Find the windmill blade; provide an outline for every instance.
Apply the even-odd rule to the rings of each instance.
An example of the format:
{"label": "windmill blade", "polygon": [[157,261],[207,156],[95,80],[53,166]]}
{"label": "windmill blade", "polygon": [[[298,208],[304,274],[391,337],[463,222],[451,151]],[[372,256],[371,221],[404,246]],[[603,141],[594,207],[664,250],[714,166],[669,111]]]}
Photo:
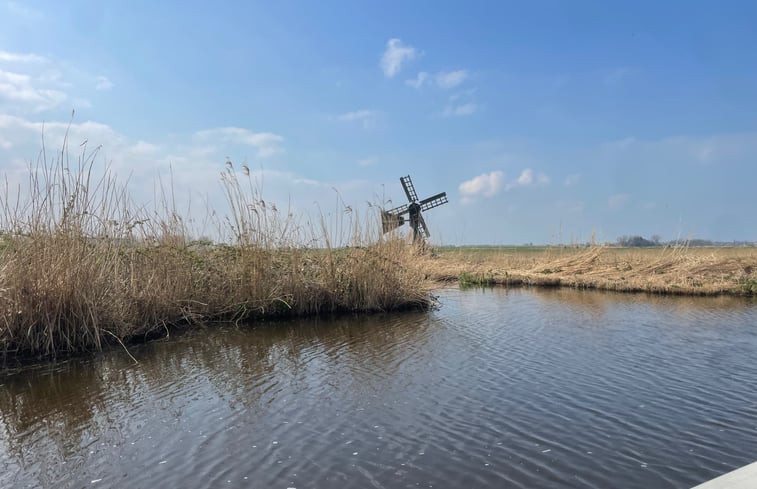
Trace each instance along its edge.
{"label": "windmill blade", "polygon": [[446,196],[446,192],[442,192],[431,197],[425,199],[420,202],[422,212],[439,206],[449,202]]}
{"label": "windmill blade", "polygon": [[416,190],[415,192],[414,186],[411,180],[409,175],[406,176],[402,177],[401,176],[400,180],[409,202],[415,202],[418,200]]}
{"label": "windmill blade", "polygon": [[421,225],[426,238],[430,238],[430,232],[428,228],[422,215],[419,212],[418,217],[419,222]]}
{"label": "windmill blade", "polygon": [[399,215],[407,214],[409,211],[408,204],[404,204],[388,211],[390,214]]}

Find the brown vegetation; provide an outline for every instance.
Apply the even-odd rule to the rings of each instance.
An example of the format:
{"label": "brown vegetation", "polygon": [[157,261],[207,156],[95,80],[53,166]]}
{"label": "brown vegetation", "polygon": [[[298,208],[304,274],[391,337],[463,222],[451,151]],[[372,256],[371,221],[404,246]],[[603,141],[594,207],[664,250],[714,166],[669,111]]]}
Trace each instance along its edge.
{"label": "brown vegetation", "polygon": [[149,212],[132,204],[126,188],[118,186],[107,172],[96,179],[92,173],[96,152],[82,155],[76,168],[71,168],[63,151],[54,165],[41,164],[30,168],[28,185],[15,192],[7,185],[0,197],[0,356],[49,356],[100,349],[107,343],[121,344],[158,335],[168,335],[176,325],[207,325],[215,321],[247,322],[258,318],[349,311],[379,311],[430,306],[432,282],[458,281],[462,284],[564,286],[625,291],[684,294],[757,294],[757,249],[668,247],[644,249],[605,248],[448,248],[424,254],[403,239],[364,235],[358,226],[351,226],[351,246],[332,248],[325,227],[316,232],[304,230],[290,213],[282,213],[262,200],[251,182],[246,187],[230,163],[221,178],[229,206],[228,217],[215,220],[217,240],[193,240],[184,220],[164,193],[160,209]]}
{"label": "brown vegetation", "polygon": [[253,185],[245,189],[230,164],[223,176],[231,214],[217,225],[229,237],[226,245],[207,240],[192,241],[182,218],[167,204],[161,212],[146,212],[131,205],[126,189],[118,186],[111,177],[93,178],[92,155],[83,159],[78,168],[71,168],[61,156],[56,164],[30,168],[28,188],[22,189],[21,197],[11,198],[12,189],[6,188],[0,203],[0,356],[52,356],[70,352],[98,350],[106,343],[122,343],[169,332],[177,324],[206,324],[216,320],[243,322],[262,317],[344,311],[377,311],[428,306],[431,299],[422,272],[414,264],[415,249],[399,239],[373,239],[371,244],[356,231],[351,247],[332,249],[325,231],[310,237],[289,213],[284,215],[261,200]]}
{"label": "brown vegetation", "polygon": [[757,247],[718,247],[696,248],[684,246],[648,248],[623,248],[595,246],[588,248],[565,248],[555,247],[531,249],[527,247],[500,250],[495,248],[449,248],[439,250],[436,255],[427,257],[424,266],[430,278],[437,281],[460,281],[467,284],[564,286],[633,292],[697,295],[716,295],[720,294],[757,295]]}

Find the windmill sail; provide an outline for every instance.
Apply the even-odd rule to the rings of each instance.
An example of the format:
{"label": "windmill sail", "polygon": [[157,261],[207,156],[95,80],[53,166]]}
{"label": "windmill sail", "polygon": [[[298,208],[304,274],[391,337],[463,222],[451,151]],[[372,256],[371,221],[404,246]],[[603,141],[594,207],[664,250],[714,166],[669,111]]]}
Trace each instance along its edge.
{"label": "windmill sail", "polygon": [[[425,238],[430,238],[430,232],[421,212],[444,204],[448,202],[446,192],[440,193],[419,201],[415,188],[409,175],[399,178],[408,200],[408,204],[404,204],[388,211],[382,210],[381,213],[382,229],[384,233],[391,231],[408,222],[412,229],[414,242],[421,241]],[[407,219],[403,216],[407,215]]]}
{"label": "windmill sail", "polygon": [[426,238],[430,238],[430,232],[426,224],[425,220],[421,214],[419,214],[418,217],[419,223],[421,226],[424,234]]}
{"label": "windmill sail", "polygon": [[408,213],[408,204],[404,204],[388,211],[384,211],[391,214],[400,215]]}
{"label": "windmill sail", "polygon": [[401,183],[405,192],[410,203],[418,201],[416,190],[415,192],[414,186],[411,179],[409,175],[400,178]]}
{"label": "windmill sail", "polygon": [[432,208],[437,207],[448,202],[446,195],[446,192],[442,192],[431,197],[425,199],[419,202],[422,212]]}

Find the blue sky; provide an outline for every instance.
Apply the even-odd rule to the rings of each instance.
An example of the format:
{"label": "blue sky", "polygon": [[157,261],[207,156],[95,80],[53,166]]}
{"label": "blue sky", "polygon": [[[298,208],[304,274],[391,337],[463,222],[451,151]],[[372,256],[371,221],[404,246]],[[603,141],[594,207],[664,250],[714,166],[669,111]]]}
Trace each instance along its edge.
{"label": "blue sky", "polygon": [[102,146],[100,162],[129,180],[136,200],[151,201],[155,179],[172,171],[177,194],[223,207],[218,178],[227,156],[238,165],[248,163],[261,183],[264,197],[305,215],[337,217],[342,201],[358,210],[385,199],[390,206],[405,202],[398,177],[410,173],[421,197],[445,190],[451,202],[426,214],[436,244],[552,243],[589,240],[613,241],[622,234],[659,235],[666,239],[693,237],[723,240],[757,240],[757,48],[757,2],[243,2],[212,5],[198,2],[0,2],[0,169],[14,180],[39,152],[43,121],[47,145],[56,146],[74,111],[71,142]]}

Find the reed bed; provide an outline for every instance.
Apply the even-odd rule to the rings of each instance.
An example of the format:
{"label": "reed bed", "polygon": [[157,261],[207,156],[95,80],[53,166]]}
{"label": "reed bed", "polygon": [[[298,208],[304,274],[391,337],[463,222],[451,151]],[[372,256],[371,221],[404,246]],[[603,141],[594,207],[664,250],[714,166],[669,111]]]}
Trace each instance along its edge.
{"label": "reed bed", "polygon": [[427,306],[431,304],[430,287],[416,261],[417,249],[398,238],[387,239],[364,232],[353,222],[349,245],[334,249],[324,228],[313,231],[299,225],[296,217],[265,203],[250,182],[247,168],[237,172],[229,162],[221,177],[230,210],[223,218],[214,220],[221,240],[194,240],[183,218],[171,204],[170,189],[156,209],[148,211],[131,203],[127,186],[120,186],[107,171],[95,178],[96,151],[82,154],[72,166],[64,150],[52,164],[42,162],[29,167],[29,182],[17,190],[7,185],[0,199],[0,353],[4,357],[51,357],[77,352],[99,350],[109,344],[121,344],[167,334],[178,325],[208,325],[215,321],[245,322],[261,318],[352,311],[380,311]]}
{"label": "reed bed", "polygon": [[533,251],[528,248],[512,248],[502,251],[495,249],[441,249],[433,256],[425,257],[425,268],[430,278],[437,281],[459,281],[464,284],[477,285],[512,285],[565,286],[631,292],[689,295],[757,295],[757,247],[689,247],[684,244],[680,246],[645,248],[623,248],[595,246],[585,248],[549,247]]}

